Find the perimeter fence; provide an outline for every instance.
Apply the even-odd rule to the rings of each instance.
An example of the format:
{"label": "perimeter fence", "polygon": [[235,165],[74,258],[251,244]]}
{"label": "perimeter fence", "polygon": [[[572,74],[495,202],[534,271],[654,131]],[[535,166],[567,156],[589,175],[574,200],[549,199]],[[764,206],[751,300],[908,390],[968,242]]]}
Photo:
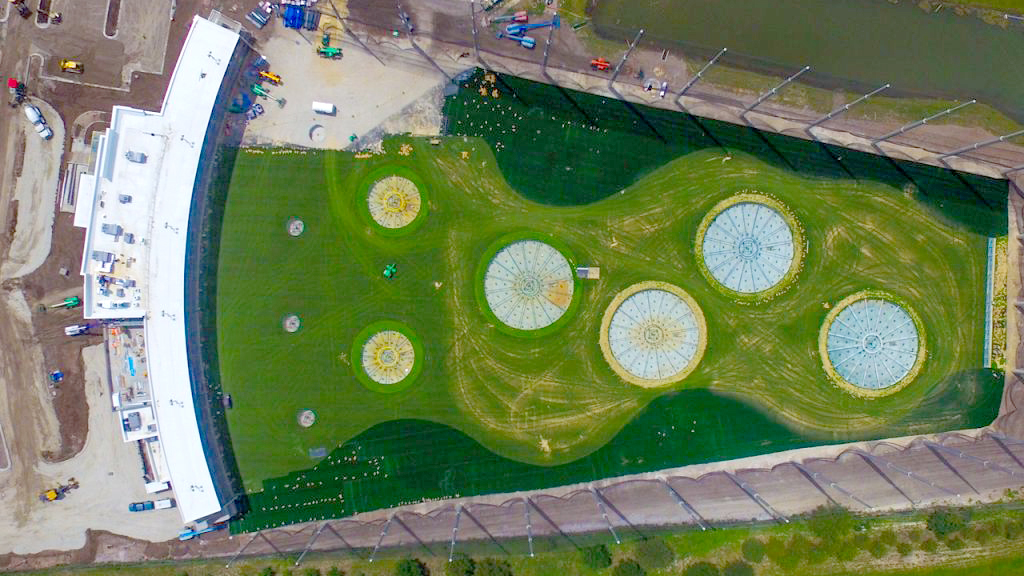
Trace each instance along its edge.
{"label": "perimeter fence", "polygon": [[[566,17],[560,26],[532,30],[537,47],[530,50],[509,39],[500,26],[486,24],[501,11],[483,12],[479,3],[454,0],[431,0],[410,6],[367,0],[354,0],[348,3],[349,16],[344,19],[344,37],[351,49],[365,50],[384,64],[414,65],[439,71],[451,80],[463,70],[477,66],[497,73],[531,79],[563,88],[613,97],[627,104],[636,103],[685,113],[699,123],[701,118],[712,118],[744,126],[847,147],[875,154],[1000,178],[1024,169],[1024,148],[1010,143],[1024,132],[1013,132],[979,140],[978,131],[965,128],[939,131],[930,129],[974,103],[970,101],[947,108],[940,105],[921,108],[935,113],[906,124],[849,118],[847,112],[869,99],[862,96],[882,94],[912,95],[899,90],[899,78],[891,79],[892,85],[873,86],[804,69],[796,69],[750,55],[725,50],[717,52],[676,41],[669,45],[645,39],[642,30],[616,30],[617,35],[635,39],[625,47],[609,40],[606,54],[588,54]],[[604,72],[591,67],[594,57],[603,57],[610,65]],[[792,88],[801,85],[827,89],[813,94]],[[828,90],[844,92],[844,100],[835,105]],[[758,71],[758,76],[746,75],[738,81],[738,69]],[[704,58],[714,65],[697,67],[693,62]],[[403,11],[412,16],[407,23],[398,16]],[[640,123],[645,122],[641,110],[634,110]],[[662,81],[668,86],[664,96],[660,95]]]}
{"label": "perimeter fence", "polygon": [[[1000,415],[990,427],[977,430],[804,449],[741,460],[699,465],[542,490],[430,502],[267,529],[240,536],[234,557],[276,554],[303,557],[310,553],[345,551],[361,558],[374,558],[395,549],[442,557],[458,552],[496,554],[536,554],[562,546],[582,547],[595,542],[633,540],[670,527],[706,530],[737,523],[764,522],[788,523],[792,518],[829,504],[868,514],[995,500],[1024,486],[1024,415],[1018,409],[1024,402],[1024,345],[1018,335],[1024,332],[1024,289],[1013,295],[1010,317],[1013,368],[1007,375]],[[988,176],[1010,176],[1024,164],[1022,151],[1004,140],[972,142],[914,130],[928,122],[894,131],[880,124],[844,121],[839,113],[824,120],[807,111],[767,101],[777,93],[772,90],[754,99],[708,83],[693,82],[681,60],[665,99],[645,90],[644,80],[627,47],[614,59],[610,73],[591,70],[590,59],[569,36],[551,31],[538,37],[538,49],[530,52],[484,28],[476,5],[446,0],[431,0],[416,7],[416,29],[410,38],[397,9],[361,0],[348,3],[352,15],[344,22],[348,48],[366,50],[383,63],[431,67],[451,78],[478,66],[502,74],[546,82],[564,90],[565,106],[580,106],[568,89],[621,99],[641,129],[657,130],[631,101],[683,112],[693,126],[714,141],[715,135],[703,128],[698,106],[710,116],[753,130],[770,150],[773,141],[754,126],[826,143],[823,132],[808,127],[815,122],[832,126],[870,144],[868,152],[889,158],[901,173],[906,171],[886,150],[921,163],[962,169]],[[1017,275],[1024,252],[1024,193],[1011,181],[1010,269]],[[890,141],[919,150],[917,156],[884,144]],[[834,79],[811,79],[826,86],[842,86]],[[506,82],[502,87],[515,97],[515,87]],[[658,57],[670,66],[669,56]]]}

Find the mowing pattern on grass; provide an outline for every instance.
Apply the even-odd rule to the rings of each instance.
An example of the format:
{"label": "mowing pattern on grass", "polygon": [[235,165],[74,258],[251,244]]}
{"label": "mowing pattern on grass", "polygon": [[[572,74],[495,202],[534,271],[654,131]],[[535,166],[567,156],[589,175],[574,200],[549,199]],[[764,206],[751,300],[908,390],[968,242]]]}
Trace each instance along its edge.
{"label": "mowing pattern on grass", "polygon": [[643,282],[634,285],[619,293],[608,307],[603,317],[600,335],[600,343],[603,355],[614,371],[626,381],[644,387],[654,388],[680,381],[693,370],[700,361],[707,343],[707,335],[704,317],[695,301],[684,291],[676,286],[661,282]]}
{"label": "mowing pattern on grass", "polygon": [[698,229],[696,245],[698,263],[708,280],[729,294],[746,301],[765,301],[785,290],[794,279],[802,264],[804,250],[802,233],[799,224],[783,204],[765,195],[744,193],[725,200],[714,207],[704,219]]}
{"label": "mowing pattern on grass", "polygon": [[559,320],[565,313],[572,301],[574,290],[573,272],[567,259],[553,246],[534,240],[521,240],[507,245],[498,250],[491,259],[484,276],[484,292],[489,309],[502,323],[516,330],[531,331],[547,327]]}
{"label": "mowing pattern on grass", "polygon": [[[363,159],[336,152],[242,152],[238,159],[224,222],[218,285],[218,341],[224,388],[236,401],[228,414],[236,456],[250,494],[254,512],[239,526],[245,529],[341,515],[434,498],[544,487],[829,442],[988,425],[998,408],[1001,389],[980,362],[983,334],[985,235],[1006,230],[1005,184],[757,132],[508,79],[500,100],[462,93],[450,100],[450,127],[480,126],[479,138],[446,138],[437,146],[404,137],[384,143],[390,153]],[[784,203],[805,227],[807,252],[798,282],[766,305],[742,310],[699,272],[694,236],[701,220],[717,203],[753,188]],[[815,342],[833,297],[868,289],[884,289],[920,313],[933,347],[914,384],[902,393],[869,400],[838,391],[822,370]],[[608,303],[626,287],[651,278],[679,286],[699,301],[712,340],[696,368],[681,382],[656,390],[625,384],[604,359],[597,335]],[[572,303],[557,331],[526,339],[500,330],[481,292],[487,261],[522,232],[557,249],[570,261],[602,267],[600,280],[575,281]],[[422,376],[407,390],[385,397],[358,378],[363,328],[384,318],[400,321],[422,339]],[[428,193],[411,235],[391,236],[369,216],[365,196],[377,176],[408,173]],[[281,241],[281,223],[300,213],[308,224],[301,239]],[[316,408],[318,423],[307,430],[294,425],[297,410]],[[279,328],[287,313],[301,314],[303,329],[292,335]],[[401,272],[389,281],[380,276],[382,266],[394,261]],[[725,163],[720,144],[749,148],[755,156],[731,150]],[[313,458],[311,448],[330,451],[326,459]],[[407,143],[408,157],[392,152]],[[518,190],[503,181],[499,165]]]}
{"label": "mowing pattern on grass", "polygon": [[862,291],[844,299],[833,308],[823,323],[819,339],[823,364],[827,374],[843,388],[855,394],[865,396],[878,396],[892,394],[910,383],[920,370],[926,354],[923,326],[920,319],[913,310],[894,301],[892,297],[873,291]]}

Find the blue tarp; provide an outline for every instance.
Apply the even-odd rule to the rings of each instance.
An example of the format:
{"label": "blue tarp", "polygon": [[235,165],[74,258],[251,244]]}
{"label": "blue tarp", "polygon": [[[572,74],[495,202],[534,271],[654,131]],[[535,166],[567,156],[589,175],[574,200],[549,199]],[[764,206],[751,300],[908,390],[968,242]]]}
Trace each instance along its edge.
{"label": "blue tarp", "polygon": [[283,16],[285,27],[288,28],[298,29],[302,27],[305,19],[305,11],[303,7],[292,5],[286,6]]}

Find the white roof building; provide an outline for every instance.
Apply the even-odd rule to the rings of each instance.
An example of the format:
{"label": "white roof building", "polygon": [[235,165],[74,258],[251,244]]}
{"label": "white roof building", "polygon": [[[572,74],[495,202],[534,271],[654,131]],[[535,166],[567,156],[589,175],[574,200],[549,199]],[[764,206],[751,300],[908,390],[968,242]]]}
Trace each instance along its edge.
{"label": "white roof building", "polygon": [[84,315],[87,320],[144,319],[146,360],[152,392],[152,404],[164,457],[183,522],[191,522],[221,512],[225,503],[218,496],[202,442],[192,390],[186,344],[185,302],[186,244],[192,200],[211,117],[240,36],[197,16],[193,21],[159,113],[118,106],[113,107],[110,127],[98,140],[95,170],[81,177],[74,224],[87,228],[81,272],[84,277]]}

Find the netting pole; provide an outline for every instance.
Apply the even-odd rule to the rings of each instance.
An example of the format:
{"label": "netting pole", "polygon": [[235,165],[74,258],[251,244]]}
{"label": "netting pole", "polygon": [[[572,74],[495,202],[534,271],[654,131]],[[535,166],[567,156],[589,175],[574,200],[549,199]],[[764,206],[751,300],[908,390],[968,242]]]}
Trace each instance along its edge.
{"label": "netting pole", "polygon": [[[832,488],[869,509],[873,509],[874,507],[841,486],[837,482],[833,481],[820,472],[810,470],[798,462],[791,462],[800,472],[817,486],[816,478],[820,477]],[[839,504],[833,500],[824,490],[820,490],[834,503]]]}
{"label": "netting pole", "polygon": [[973,99],[969,101],[958,105],[918,121],[913,122],[886,134],[876,139],[871,142],[872,147],[878,148],[878,144],[898,135],[902,134],[919,126],[926,124],[930,121],[950,114],[977,102]]}
{"label": "netting pole", "polygon": [[395,522],[396,522],[413,537],[420,546],[431,556],[436,556],[434,553],[402,519],[397,515],[397,514],[393,516]]}
{"label": "netting pole", "polygon": [[413,28],[410,17],[403,9],[399,1],[395,3],[398,10],[399,16],[406,28],[411,46],[435,68],[451,83],[452,79],[446,71],[438,65],[436,61],[429,56],[415,41],[413,37]]}
{"label": "netting pole", "polygon": [[669,483],[665,478],[659,478],[669,493],[675,500],[680,507],[692,518],[696,521],[702,531],[707,531],[710,527],[701,516]]}
{"label": "netting pole", "polygon": [[311,548],[320,535],[326,527],[327,523],[326,522],[317,529],[308,543],[302,552],[296,560],[293,566],[299,566],[302,560]]}
{"label": "netting pole", "polygon": [[1024,134],[1024,130],[1019,130],[1012,133],[995,138],[976,143],[972,145],[961,148],[948,153],[943,154],[938,157],[938,160],[944,162],[946,158],[977,150],[984,147],[1003,142],[1014,137]]}
{"label": "netting pole", "polygon": [[681,107],[680,100],[686,93],[693,86],[703,77],[704,73],[708,71],[718,60],[722,56],[727,52],[727,48],[723,47],[720,51],[697,72],[683,87],[678,94],[675,100],[675,104]]}
{"label": "netting pole", "polygon": [[769,504],[747,483],[728,471],[724,471],[724,474],[728,476],[734,483],[771,516],[781,523],[788,524],[790,519],[778,512]]}
{"label": "netting pole", "polygon": [[524,518],[525,518],[527,534],[529,550],[529,557],[534,557],[533,537],[532,532],[532,526],[530,514],[530,507],[526,500],[522,499],[524,506]]}
{"label": "netting pole", "polygon": [[643,35],[644,33],[644,29],[640,29],[634,39],[630,44],[627,50],[623,55],[609,80],[608,88],[614,92],[613,85],[628,57]]}
{"label": "netting pole", "polygon": [[947,455],[945,455],[939,450],[925,442],[925,445],[933,456],[942,463],[945,468],[967,486],[972,491],[976,494],[980,494],[976,487],[947,459]]}
{"label": "netting pole", "polygon": [[604,505],[597,493],[592,487],[590,490],[593,496],[598,509],[617,545],[622,543],[616,532],[609,518]]}
{"label": "netting pole", "polygon": [[362,556],[356,552],[356,551],[347,541],[341,534],[337,532],[333,526],[332,527],[328,521],[327,525],[327,529],[331,531],[345,546],[349,550],[350,554],[354,555],[358,557]]}
{"label": "netting pole", "polygon": [[526,502],[533,506],[533,507],[543,519],[556,529],[557,532],[578,549],[581,547],[571,538],[540,508],[538,504],[528,497],[527,496]]}
{"label": "netting pole", "polygon": [[810,134],[812,129],[823,123],[828,121],[840,114],[844,113],[856,105],[885,90],[892,86],[888,83],[867,94],[861,96],[854,101],[832,111],[810,124],[805,130]]}
{"label": "netting pole", "polygon": [[948,489],[918,475],[911,471],[901,467],[884,458],[856,448],[853,452],[858,454],[867,459],[873,461],[877,460],[886,466],[885,467],[891,469],[916,481],[922,483],[956,498],[961,498],[960,494],[954,491]]}
{"label": "netting pole", "polygon": [[989,432],[989,436],[993,438],[1005,453],[1006,452],[1015,463],[1022,468],[1024,468],[1024,464],[1009,448],[1006,444],[1008,443],[1015,444],[1024,444],[1024,442],[1010,438],[1004,435],[993,432]]}
{"label": "netting pole", "polygon": [[1009,169],[1004,172],[1003,171],[1003,176],[1006,177],[1010,174],[1017,171],[1024,170],[1024,164],[1017,166]]}
{"label": "netting pole", "polygon": [[261,531],[257,531],[252,537],[228,562],[225,566],[225,568],[230,568],[231,564],[239,557],[243,554],[246,549],[254,542],[261,533]]}
{"label": "netting pole", "polygon": [[549,56],[549,52],[555,26],[548,26],[549,31],[544,50],[542,66],[542,75],[546,78],[550,78],[548,75],[546,70]]}
{"label": "netting pole", "polygon": [[448,561],[450,564],[453,560],[454,556],[454,552],[462,511],[462,506],[458,505],[456,508],[456,515],[452,531]]}
{"label": "netting pole", "polygon": [[475,12],[476,0],[471,0],[470,3],[472,31],[474,46],[474,50],[477,61],[481,63],[478,39],[478,32]]}
{"label": "netting pole", "polygon": [[805,67],[784,80],[778,85],[759,97],[756,101],[742,111],[740,117],[746,120],[746,114],[776,94],[780,90],[790,83],[794,81],[800,76],[811,69],[810,65]]}
{"label": "netting pole", "polygon": [[463,510],[466,515],[480,530],[484,532],[493,543],[506,555],[510,555],[507,549],[503,546],[500,543],[492,534],[470,511],[468,505]]}
{"label": "netting pole", "polygon": [[383,527],[378,540],[368,560],[369,563],[374,563],[375,556],[388,532],[393,519],[395,518],[393,514],[387,521]]}

